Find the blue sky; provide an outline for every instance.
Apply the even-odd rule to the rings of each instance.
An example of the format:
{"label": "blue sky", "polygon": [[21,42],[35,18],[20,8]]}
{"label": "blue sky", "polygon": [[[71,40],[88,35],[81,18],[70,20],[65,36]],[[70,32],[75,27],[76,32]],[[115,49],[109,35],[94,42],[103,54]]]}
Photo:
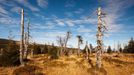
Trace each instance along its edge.
{"label": "blue sky", "polygon": [[58,35],[64,37],[67,31],[71,31],[72,35],[72,36],[68,43],[68,47],[77,47],[77,40],[76,36],[79,35],[83,36],[84,44],[81,46],[83,47],[86,41],[87,41],[95,46],[96,46],[96,42],[97,22],[97,15],[96,11],[99,5],[101,5],[103,11],[107,14],[105,18],[104,19],[106,22],[106,27],[107,25],[109,31],[105,32],[104,39],[104,45],[106,46],[111,45],[112,47],[118,43],[119,41],[123,46],[124,42],[126,44],[131,37],[134,37],[134,1],[132,0],[100,0],[100,3],[99,0],[0,0],[0,38],[8,38],[9,32],[10,31],[12,31],[12,33],[15,37],[13,38],[16,40],[20,40],[20,12],[22,8],[24,9],[25,13],[25,25],[27,25],[28,17],[30,20],[30,28],[31,32],[30,33],[32,37],[30,41],[35,42],[45,44],[45,43],[50,44],[53,42],[57,45],[56,40]]}

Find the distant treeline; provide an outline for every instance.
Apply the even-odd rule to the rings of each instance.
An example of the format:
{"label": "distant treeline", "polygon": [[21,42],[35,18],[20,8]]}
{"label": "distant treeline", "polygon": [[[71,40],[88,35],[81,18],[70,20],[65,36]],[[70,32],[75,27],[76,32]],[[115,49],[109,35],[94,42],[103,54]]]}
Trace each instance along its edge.
{"label": "distant treeline", "polygon": [[[0,43],[0,66],[5,66],[18,65],[20,64],[19,59],[19,42],[14,41],[12,40],[8,40],[4,39],[3,41],[1,38]],[[61,47],[57,46],[54,46],[54,44],[50,45],[44,44],[46,45],[40,44],[32,43],[34,44],[29,44],[28,49],[28,55],[44,54],[47,54],[51,57],[49,58],[56,59],[60,56],[59,50],[60,52]],[[117,52],[128,53],[134,53],[134,42],[133,38],[131,38],[127,45],[122,48],[120,47],[118,51],[113,51],[110,46],[107,49],[107,53]],[[73,48],[67,48],[67,52],[68,51],[67,53],[70,55],[71,54],[77,54],[77,50],[79,49]],[[90,49],[88,49],[88,52],[91,53],[95,53],[95,49],[92,45],[91,43],[90,45]],[[86,49],[87,45],[82,51],[82,53],[86,53]]]}
{"label": "distant treeline", "polygon": [[132,37],[131,39],[128,44],[128,45],[125,46],[123,50],[124,53],[134,53],[134,41]]}
{"label": "distant treeline", "polygon": [[131,38],[128,43],[128,44],[123,47],[124,48],[120,47],[119,48],[118,50],[112,50],[110,45],[109,47],[108,45],[107,52],[108,53],[116,52],[125,53],[134,53],[134,42],[133,38]]}
{"label": "distant treeline", "polygon": [[[20,47],[18,42],[11,40],[4,39],[0,39],[0,66],[7,66],[20,65],[19,56],[19,51]],[[34,44],[29,44],[28,49],[28,55],[32,55],[33,56],[39,54],[45,54],[49,55],[51,59],[57,59],[59,57],[59,53],[60,47],[56,46],[53,45],[55,44],[50,45],[44,44],[46,45],[40,44],[32,43]],[[73,48],[66,48],[68,49],[68,53],[71,54],[72,54],[76,53],[77,49]]]}

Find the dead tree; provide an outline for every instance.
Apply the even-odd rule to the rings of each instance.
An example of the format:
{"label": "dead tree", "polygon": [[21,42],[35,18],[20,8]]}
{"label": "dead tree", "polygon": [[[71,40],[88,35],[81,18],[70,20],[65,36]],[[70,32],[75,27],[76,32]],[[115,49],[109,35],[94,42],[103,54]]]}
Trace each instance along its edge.
{"label": "dead tree", "polygon": [[3,55],[3,48],[1,48],[0,51],[0,55]]}
{"label": "dead tree", "polygon": [[27,28],[27,32],[25,34],[25,41],[24,39],[25,43],[24,41],[25,46],[24,57],[24,59],[27,59],[28,54],[28,50],[29,40],[29,35],[30,37],[29,33],[29,29],[30,21],[28,20]]}
{"label": "dead tree", "polygon": [[58,53],[60,54],[58,55],[63,55],[63,53],[66,55],[68,55],[68,51],[66,47],[67,45],[67,43],[71,36],[71,33],[68,31],[65,37],[62,37],[58,36],[57,38],[57,42],[59,45],[61,49],[60,50]]}
{"label": "dead tree", "polygon": [[89,45],[90,53],[89,51],[90,55],[92,54],[92,50],[93,50],[92,44]]}
{"label": "dead tree", "polygon": [[60,47],[60,50],[58,51],[58,55],[61,55],[59,56],[63,55],[63,51],[64,41],[62,37],[58,36],[57,38],[57,42]]}
{"label": "dead tree", "polygon": [[21,33],[20,46],[20,61],[21,65],[25,65],[23,60],[24,54],[24,10],[22,8],[21,13]]}
{"label": "dead tree", "polygon": [[11,31],[10,29],[8,38],[10,41],[13,40],[14,36],[12,34],[12,30]]}
{"label": "dead tree", "polygon": [[79,57],[80,53],[80,46],[83,42],[83,40],[81,36],[79,35],[77,36],[78,40],[78,47],[77,54]]}
{"label": "dead tree", "polygon": [[65,55],[68,55],[68,50],[66,48],[68,40],[71,38],[71,32],[68,31],[64,40],[64,49]]}
{"label": "dead tree", "polygon": [[98,29],[96,37],[97,37],[97,45],[96,49],[97,47],[96,58],[96,64],[98,68],[101,68],[101,63],[102,65],[101,58],[103,47],[103,42],[102,37],[103,39],[103,33],[106,29],[106,28],[103,23],[102,16],[103,18],[105,14],[103,13],[102,12],[101,7],[99,7],[98,10],[98,15],[97,13],[98,17],[98,28],[96,29]]}
{"label": "dead tree", "polygon": [[86,58],[89,59],[89,51],[88,42],[86,40]]}
{"label": "dead tree", "polygon": [[27,55],[28,47],[27,40],[28,36],[27,38],[27,33],[24,33],[24,59],[27,59]]}
{"label": "dead tree", "polygon": [[120,52],[121,46],[120,42],[119,41],[117,46],[118,50],[118,54],[122,52],[121,50]]}
{"label": "dead tree", "polygon": [[12,34],[12,30],[9,31],[9,37],[8,35],[9,42],[7,48],[9,52],[14,46],[14,44],[13,40],[14,36]]}

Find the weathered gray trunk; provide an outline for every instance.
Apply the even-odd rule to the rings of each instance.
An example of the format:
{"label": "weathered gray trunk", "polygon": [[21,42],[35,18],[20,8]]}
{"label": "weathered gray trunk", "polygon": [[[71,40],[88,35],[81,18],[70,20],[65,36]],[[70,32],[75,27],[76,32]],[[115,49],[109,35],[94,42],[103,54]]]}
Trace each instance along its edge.
{"label": "weathered gray trunk", "polygon": [[24,59],[27,59],[28,54],[28,50],[29,40],[29,24],[30,22],[28,20],[27,31],[25,34],[25,50],[24,55]]}
{"label": "weathered gray trunk", "polygon": [[26,58],[27,60],[28,52],[29,40],[30,32],[29,28],[30,24],[30,20],[28,20],[27,31],[27,36],[26,41],[27,39],[26,44]]}
{"label": "weathered gray trunk", "polygon": [[22,8],[21,13],[21,34],[20,47],[20,61],[21,65],[24,65],[23,56],[24,58],[23,54],[24,56],[24,10]]}
{"label": "weathered gray trunk", "polygon": [[78,49],[77,54],[79,57],[80,53],[80,42],[78,38]]}
{"label": "weathered gray trunk", "polygon": [[64,45],[64,51],[68,56],[68,51],[66,45],[67,47],[67,43],[70,37],[70,32],[68,31],[66,35],[66,37]]}
{"label": "weathered gray trunk", "polygon": [[1,48],[0,51],[0,55],[3,55],[3,48]]}
{"label": "weathered gray trunk", "polygon": [[33,50],[35,49],[31,49],[31,53],[30,51],[31,54],[31,58],[34,57],[34,53]]}
{"label": "weathered gray trunk", "polygon": [[62,45],[59,53],[60,56],[64,55],[63,54],[63,47]]}
{"label": "weathered gray trunk", "polygon": [[25,33],[24,46],[25,50],[24,48],[24,59],[27,59],[27,53],[28,49],[27,38],[27,33]]}
{"label": "weathered gray trunk", "polygon": [[96,64],[98,68],[101,68],[102,65],[101,58],[102,53],[103,49],[103,39],[102,41],[103,34],[103,30],[107,30],[102,28],[105,27],[101,25],[103,25],[102,20],[103,13],[102,12],[101,7],[99,7],[98,10],[98,15],[97,13],[98,17],[98,29],[96,37],[97,35],[97,46],[96,59]]}
{"label": "weathered gray trunk", "polygon": [[89,50],[87,42],[86,43],[86,58],[89,59],[89,53],[88,48]]}

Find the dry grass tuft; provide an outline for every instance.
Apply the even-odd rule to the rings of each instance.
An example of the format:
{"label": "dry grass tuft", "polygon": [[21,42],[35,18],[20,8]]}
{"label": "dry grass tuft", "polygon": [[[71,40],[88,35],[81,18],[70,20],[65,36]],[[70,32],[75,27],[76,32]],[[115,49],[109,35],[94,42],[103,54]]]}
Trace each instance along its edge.
{"label": "dry grass tuft", "polygon": [[77,59],[72,57],[70,58],[66,58],[65,61],[76,61]]}
{"label": "dry grass tuft", "polygon": [[45,75],[42,73],[41,72],[42,69],[40,67],[27,65],[28,66],[22,66],[17,68],[13,71],[12,75]]}
{"label": "dry grass tuft", "polygon": [[53,60],[51,60],[47,62],[44,62],[44,66],[51,67],[64,67],[68,65],[68,64],[61,61]]}

